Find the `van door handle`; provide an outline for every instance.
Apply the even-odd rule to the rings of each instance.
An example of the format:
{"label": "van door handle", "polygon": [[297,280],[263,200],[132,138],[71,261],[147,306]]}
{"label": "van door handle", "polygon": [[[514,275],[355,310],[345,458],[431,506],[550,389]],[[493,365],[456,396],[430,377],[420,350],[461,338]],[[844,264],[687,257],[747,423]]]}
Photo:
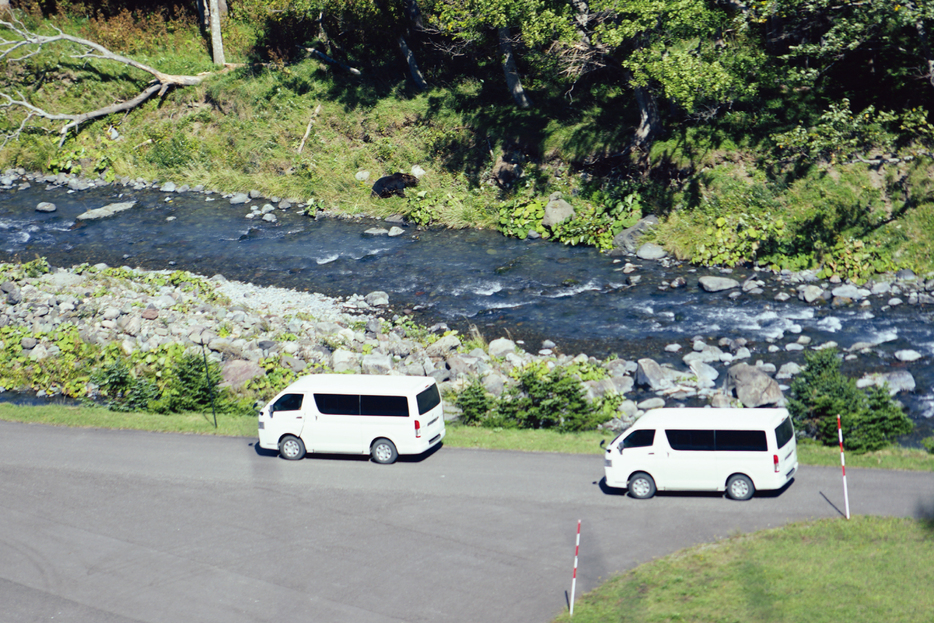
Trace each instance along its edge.
{"label": "van door handle", "polygon": [[646,454],[650,455],[654,455],[656,453],[652,452],[650,452]]}

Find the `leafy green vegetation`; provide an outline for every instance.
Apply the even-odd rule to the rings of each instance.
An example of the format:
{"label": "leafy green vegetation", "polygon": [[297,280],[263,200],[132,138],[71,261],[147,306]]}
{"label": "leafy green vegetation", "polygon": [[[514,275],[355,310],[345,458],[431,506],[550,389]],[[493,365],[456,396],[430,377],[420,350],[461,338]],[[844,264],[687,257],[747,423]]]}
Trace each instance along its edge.
{"label": "leafy green vegetation", "polygon": [[806,353],[806,367],[792,382],[788,409],[792,416],[796,430],[816,439],[828,446],[838,443],[837,417],[840,417],[845,449],[859,453],[881,449],[891,443],[897,436],[909,433],[912,429],[912,423],[899,406],[889,395],[887,386],[870,388],[866,393],[858,389],[854,380],[843,375],[840,370],[840,357],[834,348]]}
{"label": "leafy green vegetation", "polygon": [[622,399],[618,396],[599,399],[587,402],[580,381],[606,377],[606,370],[587,364],[577,364],[549,369],[545,363],[531,363],[510,373],[518,382],[508,386],[501,396],[497,398],[487,393],[479,382],[472,383],[457,395],[454,402],[463,412],[463,423],[467,425],[478,425],[490,428],[548,429],[565,432],[594,430],[597,426],[615,416],[615,411]]}
{"label": "leafy green vegetation", "polygon": [[930,590],[934,577],[929,561],[934,553],[931,520],[856,516],[848,521],[839,519],[800,523],[701,545],[640,566],[610,580],[575,602],[574,618],[565,613],[554,621],[600,622],[685,621],[713,621],[838,622],[871,623],[881,620],[906,623],[927,619],[934,604]]}

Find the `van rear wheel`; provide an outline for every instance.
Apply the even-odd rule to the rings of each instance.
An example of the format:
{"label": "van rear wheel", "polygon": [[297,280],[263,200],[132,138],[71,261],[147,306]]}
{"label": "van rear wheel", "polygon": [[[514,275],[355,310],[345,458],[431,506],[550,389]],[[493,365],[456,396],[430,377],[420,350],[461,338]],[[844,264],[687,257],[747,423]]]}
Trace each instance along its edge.
{"label": "van rear wheel", "polygon": [[727,483],[727,493],[729,497],[735,500],[742,501],[748,500],[753,496],[755,489],[751,480],[746,476],[742,474],[738,474],[730,477]]}
{"label": "van rear wheel", "polygon": [[631,477],[629,482],[628,489],[630,495],[637,499],[647,499],[653,497],[656,492],[656,486],[652,477],[646,473],[638,472]]}
{"label": "van rear wheel", "polygon": [[287,460],[299,460],[303,458],[307,452],[303,442],[300,438],[291,435],[287,435],[280,440],[279,445],[279,453],[281,457]]}
{"label": "van rear wheel", "polygon": [[371,448],[371,457],[376,463],[383,464],[390,464],[396,461],[398,454],[395,446],[389,439],[381,438],[375,441]]}

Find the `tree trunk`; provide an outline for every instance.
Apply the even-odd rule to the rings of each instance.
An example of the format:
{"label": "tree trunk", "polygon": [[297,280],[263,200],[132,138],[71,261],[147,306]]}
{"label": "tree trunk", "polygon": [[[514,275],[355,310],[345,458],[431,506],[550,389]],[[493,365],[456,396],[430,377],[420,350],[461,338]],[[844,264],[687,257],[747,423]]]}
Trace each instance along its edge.
{"label": "tree trunk", "polygon": [[416,0],[403,0],[403,10],[405,16],[414,27],[417,30],[422,30],[424,27],[419,6]]}
{"label": "tree trunk", "polygon": [[503,57],[503,67],[508,88],[515,102],[518,107],[524,109],[529,107],[530,103],[525,93],[520,81],[515,61],[512,43],[509,34],[509,29],[505,27],[499,29],[499,44],[501,53]]}
{"label": "tree trunk", "polygon": [[398,36],[398,44],[403,56],[407,63],[412,78],[419,90],[426,90],[428,86],[423,74],[419,68],[414,54],[408,46],[403,36]]}
{"label": "tree trunk", "polygon": [[634,144],[638,147],[649,145],[661,129],[657,106],[654,96],[648,88],[644,87],[634,87],[634,93],[640,113],[640,123],[635,132]]}
{"label": "tree trunk", "polygon": [[[212,50],[212,54],[215,65],[221,66],[225,66],[225,60],[221,28],[221,7],[220,9],[221,0],[210,0],[210,19]],[[226,11],[226,3],[224,7]]]}

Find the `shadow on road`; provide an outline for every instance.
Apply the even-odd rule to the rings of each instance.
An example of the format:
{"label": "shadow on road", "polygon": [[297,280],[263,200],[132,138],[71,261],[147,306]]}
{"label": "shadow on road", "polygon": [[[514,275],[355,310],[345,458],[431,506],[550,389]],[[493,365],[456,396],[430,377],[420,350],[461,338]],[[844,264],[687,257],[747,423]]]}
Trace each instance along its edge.
{"label": "shadow on road", "polygon": [[[658,491],[654,497],[709,498],[725,497],[723,492],[709,491]],[[627,489],[607,486],[605,477],[598,481],[591,483],[597,485],[605,495],[624,497],[629,497]],[[792,478],[781,488],[776,490],[760,491],[755,491],[754,498],[776,498],[780,496],[793,484],[796,479]]]}
{"label": "shadow on road", "polygon": [[[307,453],[304,460],[331,460],[354,461],[370,461],[370,455],[354,454]],[[402,463],[420,463],[437,452],[444,446],[443,441],[420,455],[407,455],[398,457],[397,462]],[[278,457],[278,451],[261,448],[257,441],[251,441],[248,445],[253,447],[255,452],[258,456],[269,457]]]}

